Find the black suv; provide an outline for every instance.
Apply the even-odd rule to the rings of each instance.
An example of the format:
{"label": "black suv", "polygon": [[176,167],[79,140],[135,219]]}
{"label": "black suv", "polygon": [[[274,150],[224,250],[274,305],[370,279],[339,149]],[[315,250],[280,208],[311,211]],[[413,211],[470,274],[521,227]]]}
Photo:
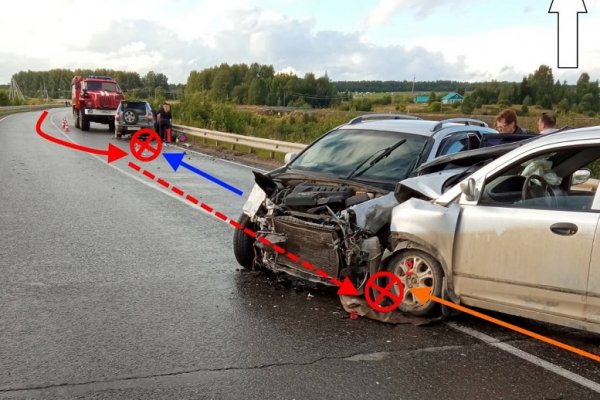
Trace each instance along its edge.
{"label": "black suv", "polygon": [[133,133],[143,128],[155,129],[154,123],[155,119],[151,107],[149,103],[144,101],[122,101],[117,108],[115,116],[115,139],[121,139],[122,135]]}

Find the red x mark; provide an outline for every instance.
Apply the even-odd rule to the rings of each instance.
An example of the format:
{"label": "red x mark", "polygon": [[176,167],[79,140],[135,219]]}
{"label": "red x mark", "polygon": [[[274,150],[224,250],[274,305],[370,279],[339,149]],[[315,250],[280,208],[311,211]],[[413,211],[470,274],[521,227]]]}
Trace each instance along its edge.
{"label": "red x mark", "polygon": [[[148,162],[157,158],[160,154],[162,147],[162,142],[158,134],[153,130],[149,128],[142,128],[133,135],[130,142],[130,149],[132,154],[139,160],[143,162]],[[156,140],[158,146],[154,147],[150,143],[154,140]],[[151,155],[144,155],[144,151],[149,151]]]}
{"label": "red x mark", "polygon": [[[366,284],[365,293],[365,297],[368,304],[375,310],[381,312],[390,312],[396,309],[402,301],[404,294],[404,286],[397,275],[388,271],[382,271],[384,272],[379,272],[370,277]],[[380,305],[387,298],[391,298],[392,304],[385,306]],[[385,288],[378,285],[378,280],[387,281]],[[397,294],[393,293],[392,290],[394,286],[397,286]],[[378,293],[377,297],[374,300],[372,297],[374,293]]]}

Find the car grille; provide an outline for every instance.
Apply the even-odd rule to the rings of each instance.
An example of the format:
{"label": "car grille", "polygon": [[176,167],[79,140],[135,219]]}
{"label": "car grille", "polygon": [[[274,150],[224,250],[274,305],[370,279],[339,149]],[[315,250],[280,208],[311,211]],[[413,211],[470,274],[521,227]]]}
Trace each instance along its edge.
{"label": "car grille", "polygon": [[116,108],[117,104],[115,102],[115,98],[111,96],[100,95],[98,99],[99,99],[99,107],[102,108],[108,108],[113,109],[111,108]]}
{"label": "car grille", "polygon": [[[335,228],[306,222],[293,217],[276,217],[274,220],[275,231],[286,235],[288,239],[282,245],[288,252],[292,253],[309,262],[317,268],[322,270],[332,277],[338,277],[338,271],[339,259],[335,244],[339,238]],[[285,266],[305,272],[310,272],[298,263],[294,262],[287,257],[278,257],[278,263]],[[312,270],[311,274],[317,276]]]}

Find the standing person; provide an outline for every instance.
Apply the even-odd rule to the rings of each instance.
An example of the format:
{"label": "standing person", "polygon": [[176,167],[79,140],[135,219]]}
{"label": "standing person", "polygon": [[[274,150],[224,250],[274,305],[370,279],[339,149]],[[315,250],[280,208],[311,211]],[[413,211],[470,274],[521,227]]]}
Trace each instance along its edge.
{"label": "standing person", "polygon": [[541,134],[546,134],[554,132],[558,130],[555,126],[556,126],[556,115],[551,112],[547,113],[542,113],[542,114],[538,121],[538,128]]}
{"label": "standing person", "polygon": [[157,117],[159,129],[159,133],[162,141],[166,142],[168,138],[167,131],[169,129],[171,129],[171,118],[172,118],[170,110],[170,105],[167,103],[163,103],[159,109],[157,113]]}
{"label": "standing person", "polygon": [[532,134],[533,132],[518,126],[516,113],[510,109],[504,110],[496,116],[496,128],[500,134]]}

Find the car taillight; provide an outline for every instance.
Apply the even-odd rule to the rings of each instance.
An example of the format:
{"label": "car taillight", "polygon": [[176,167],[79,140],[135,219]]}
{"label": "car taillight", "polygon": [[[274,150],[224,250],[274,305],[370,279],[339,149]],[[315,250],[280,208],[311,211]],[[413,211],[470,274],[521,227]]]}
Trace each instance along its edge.
{"label": "car taillight", "polygon": [[154,120],[153,114],[150,111],[147,115],[147,118],[149,122],[153,122]]}
{"label": "car taillight", "polygon": [[115,115],[115,121],[119,121],[120,119],[120,117],[118,111]]}

